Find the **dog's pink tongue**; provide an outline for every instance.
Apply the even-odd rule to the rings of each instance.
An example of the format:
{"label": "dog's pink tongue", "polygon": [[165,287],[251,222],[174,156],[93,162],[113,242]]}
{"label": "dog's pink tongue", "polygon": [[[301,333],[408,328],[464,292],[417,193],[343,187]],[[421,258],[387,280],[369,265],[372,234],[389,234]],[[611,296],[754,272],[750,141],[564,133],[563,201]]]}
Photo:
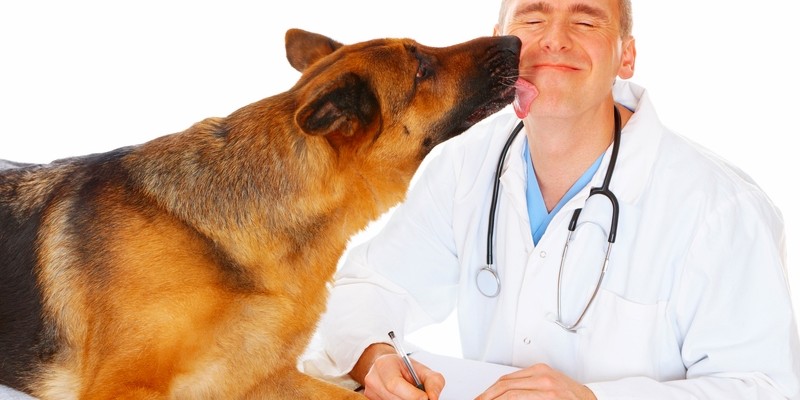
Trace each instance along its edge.
{"label": "dog's pink tongue", "polygon": [[539,92],[537,88],[533,84],[522,78],[519,78],[515,84],[516,91],[515,98],[513,102],[513,107],[517,116],[521,119],[527,116],[531,105],[534,99],[538,96]]}

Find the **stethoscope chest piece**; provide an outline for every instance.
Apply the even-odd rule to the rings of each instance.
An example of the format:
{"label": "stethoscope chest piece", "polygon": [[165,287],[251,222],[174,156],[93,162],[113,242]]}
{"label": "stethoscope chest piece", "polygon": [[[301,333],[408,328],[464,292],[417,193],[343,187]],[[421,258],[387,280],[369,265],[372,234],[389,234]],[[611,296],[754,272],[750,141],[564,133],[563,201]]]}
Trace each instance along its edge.
{"label": "stethoscope chest piece", "polygon": [[496,271],[490,266],[488,265],[481,268],[476,276],[476,285],[481,294],[490,298],[496,297],[500,292],[500,279]]}

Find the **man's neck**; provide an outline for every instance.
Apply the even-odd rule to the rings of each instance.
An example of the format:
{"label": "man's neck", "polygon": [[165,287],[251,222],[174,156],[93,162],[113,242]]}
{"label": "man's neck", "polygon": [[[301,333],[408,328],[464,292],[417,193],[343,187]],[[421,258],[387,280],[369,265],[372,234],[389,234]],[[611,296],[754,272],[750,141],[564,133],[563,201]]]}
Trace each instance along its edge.
{"label": "man's neck", "polygon": [[[525,119],[525,126],[533,165],[543,198],[548,211],[552,210],[566,193],[600,155],[604,153],[613,140],[614,126],[613,110],[609,108],[608,112],[598,112],[591,115],[582,115],[575,118],[553,118],[531,117]],[[622,118],[622,127],[633,114],[623,106],[617,105]]]}

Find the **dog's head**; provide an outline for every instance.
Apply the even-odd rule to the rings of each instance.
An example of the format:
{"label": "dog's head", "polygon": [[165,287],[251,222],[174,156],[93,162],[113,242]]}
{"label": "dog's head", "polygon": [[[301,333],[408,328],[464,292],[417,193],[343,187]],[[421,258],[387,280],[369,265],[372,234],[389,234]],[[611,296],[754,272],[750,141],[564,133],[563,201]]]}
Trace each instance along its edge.
{"label": "dog's head", "polygon": [[436,145],[462,132],[477,122],[506,106],[513,100],[521,42],[513,36],[479,38],[454,46],[439,48],[425,46],[409,39],[380,39],[349,45],[344,45],[325,36],[292,28],[286,35],[287,57],[291,65],[303,74],[293,89],[298,103],[294,121],[305,134],[323,136],[339,151],[371,152],[372,156],[393,158],[396,165],[402,169],[415,170],[424,156]]}

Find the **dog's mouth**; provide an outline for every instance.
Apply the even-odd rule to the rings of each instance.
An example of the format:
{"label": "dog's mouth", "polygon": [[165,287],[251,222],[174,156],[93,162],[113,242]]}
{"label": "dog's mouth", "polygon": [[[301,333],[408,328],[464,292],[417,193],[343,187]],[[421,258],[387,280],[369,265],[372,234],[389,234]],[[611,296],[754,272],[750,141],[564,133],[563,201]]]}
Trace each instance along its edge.
{"label": "dog's mouth", "polygon": [[504,108],[514,100],[516,90],[513,85],[507,85],[497,95],[490,98],[487,102],[480,106],[463,120],[462,125],[458,127],[462,132],[484,119]]}

